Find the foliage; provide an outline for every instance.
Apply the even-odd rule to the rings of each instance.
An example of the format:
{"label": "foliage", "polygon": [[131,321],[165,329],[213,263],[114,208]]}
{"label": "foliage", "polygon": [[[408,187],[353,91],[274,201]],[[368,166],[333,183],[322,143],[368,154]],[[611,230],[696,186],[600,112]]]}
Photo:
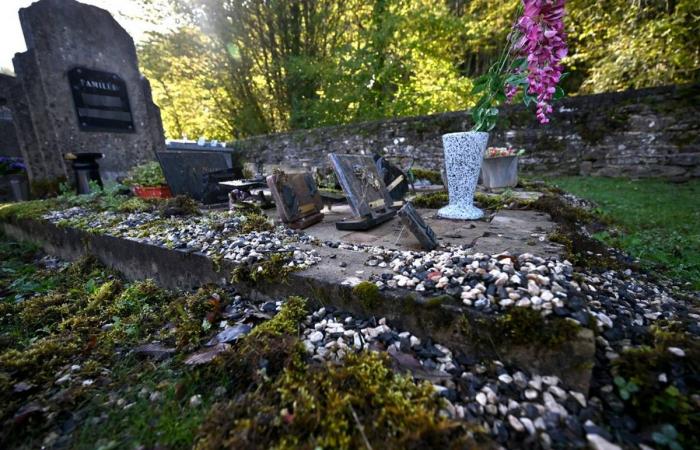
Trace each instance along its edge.
{"label": "foliage", "polygon": [[639,391],[639,387],[632,381],[628,381],[621,377],[617,375],[613,380],[618,389],[620,396],[623,400],[629,400],[634,393]]}
{"label": "foliage", "polygon": [[426,169],[417,167],[410,168],[410,171],[414,179],[417,180],[428,180],[431,184],[436,185],[442,185],[443,183],[441,175],[439,171]]}
{"label": "foliage", "polygon": [[572,50],[567,64],[571,74],[569,87],[583,93],[592,93],[679,83],[697,82],[700,78],[700,36],[697,32],[697,21],[700,16],[700,3],[695,0],[662,1],[646,0],[637,1],[623,0],[598,1],[594,0],[571,0],[566,4],[570,14],[569,42]]}
{"label": "foliage", "polygon": [[155,187],[167,184],[160,164],[156,160],[138,165],[132,168],[129,175],[128,184],[149,187]]}
{"label": "foliage", "polygon": [[652,433],[652,438],[654,442],[662,446],[668,446],[672,450],[682,450],[682,446],[675,440],[678,438],[678,434],[674,426],[669,424],[664,424],[661,428],[659,432]]}
{"label": "foliage", "polygon": [[620,229],[612,228],[599,232],[596,237],[607,244],[621,248],[640,259],[643,266],[654,271],[662,270],[673,278],[691,283],[692,289],[700,289],[700,236],[696,225],[700,220],[700,182],[694,179],[682,184],[659,180],[631,180],[619,178],[588,178],[570,177],[552,180],[556,185],[576,195],[595,202],[598,207],[597,211],[619,225]]}
{"label": "foliage", "polygon": [[358,355],[348,355],[342,366],[325,365],[320,367],[292,364],[270,383],[262,384],[258,390],[241,399],[217,405],[203,424],[197,449],[230,448],[242,449],[253,448],[333,448],[337,449],[366,448],[390,449],[396,448],[474,448],[478,445],[469,435],[467,426],[437,415],[440,403],[429,383],[415,384],[410,378],[393,373],[387,360],[371,353],[363,353]]}
{"label": "foliage", "polygon": [[[307,128],[391,117],[426,114],[472,107],[487,84],[502,92],[508,77],[480,78],[497,59],[511,29],[517,0],[491,0],[457,1],[401,0],[288,2],[281,0],[240,2],[205,0],[140,0],[152,6],[148,13],[157,17],[176,16],[181,26],[168,33],[153,33],[138,46],[142,69],[151,81],[156,102],[161,106],[166,132],[172,138],[205,136],[222,140],[291,129]],[[693,26],[700,14],[698,1],[572,0],[567,2],[566,28],[570,53],[563,63],[570,76],[562,82],[566,91],[590,93],[667,84],[697,82],[700,78],[700,36]],[[490,126],[494,118],[491,104],[478,119]],[[516,77],[508,81],[524,87],[527,80]],[[528,95],[523,97],[525,103],[532,103]],[[476,80],[476,93],[470,94]]]}

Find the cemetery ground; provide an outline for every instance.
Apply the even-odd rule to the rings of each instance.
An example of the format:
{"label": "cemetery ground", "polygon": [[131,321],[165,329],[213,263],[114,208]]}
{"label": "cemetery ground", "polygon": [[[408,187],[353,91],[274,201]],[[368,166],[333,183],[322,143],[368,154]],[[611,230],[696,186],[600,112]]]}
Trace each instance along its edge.
{"label": "cemetery ground", "polygon": [[[568,178],[549,184],[531,181],[499,195],[477,194],[478,203],[490,213],[488,219],[443,234],[442,247],[432,252],[396,248],[377,231],[335,240],[319,231],[298,232],[272,225],[263,212],[204,210],[185,198],[146,202],[113,189],[80,197],[66,193],[54,199],[0,206],[0,222],[8,235],[35,240],[43,249],[4,235],[0,247],[0,408],[2,448],[401,448],[698,448],[700,332],[697,298],[699,184]],[[423,194],[413,201],[425,218],[446,201],[445,193]],[[133,246],[143,247],[141,267],[132,262],[117,273],[118,257]],[[510,241],[513,248],[531,248],[531,252],[498,253],[496,243]],[[538,231],[515,230],[536,216]],[[181,287],[168,273],[180,273],[187,280]],[[153,273],[163,285],[139,277]],[[61,253],[77,257],[71,262],[55,257]],[[554,184],[582,197],[562,193]]]}

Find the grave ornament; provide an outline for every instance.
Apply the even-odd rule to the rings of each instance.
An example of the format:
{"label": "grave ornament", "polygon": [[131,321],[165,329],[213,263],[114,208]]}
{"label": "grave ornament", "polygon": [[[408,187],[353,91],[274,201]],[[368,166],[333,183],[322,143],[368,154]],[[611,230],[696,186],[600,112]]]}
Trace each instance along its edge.
{"label": "grave ornament", "polygon": [[408,202],[397,212],[402,222],[414,235],[418,240],[423,248],[427,250],[433,250],[439,246],[436,235],[430,226],[424,222],[422,218],[413,206],[411,202]]}
{"label": "grave ornament", "polygon": [[350,207],[355,217],[347,220],[336,222],[336,229],[341,230],[367,230],[389,220],[396,215],[396,211],[393,207],[393,200],[387,190],[383,180],[379,173],[372,157],[368,155],[340,155],[332,153],[328,155],[333,169],[342,188],[345,193]]}
{"label": "grave ornament", "polygon": [[291,228],[296,229],[303,229],[321,221],[324,216],[321,212],[323,205],[318,189],[311,173],[287,173],[280,171],[276,171],[271,175],[267,177],[267,183],[273,197],[280,220]]}

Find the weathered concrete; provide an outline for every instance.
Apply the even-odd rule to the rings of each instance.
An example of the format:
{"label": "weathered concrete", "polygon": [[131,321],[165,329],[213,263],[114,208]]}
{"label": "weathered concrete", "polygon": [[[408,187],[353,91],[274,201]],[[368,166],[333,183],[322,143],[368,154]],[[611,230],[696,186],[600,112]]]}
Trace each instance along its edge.
{"label": "weathered concrete", "polygon": [[[517,210],[503,210],[489,215],[482,220],[472,221],[456,221],[438,218],[434,209],[417,209],[424,221],[433,229],[441,246],[466,246],[477,252],[496,254],[507,252],[514,254],[529,253],[544,257],[560,256],[564,254],[563,246],[548,240],[547,235],[556,229],[556,225],[547,214],[535,211]],[[324,241],[339,241],[360,244],[367,244],[393,249],[423,251],[422,247],[416,238],[404,227],[399,219],[395,218],[368,231],[360,232],[338,231],[335,226],[336,222],[352,216],[350,209],[347,205],[339,205],[323,211],[325,216],[323,221],[304,230],[308,234]]]}
{"label": "weathered concrete", "polygon": [[[47,180],[71,176],[70,169],[64,161],[62,155],[69,152],[103,152],[105,157],[100,163],[104,178],[113,179],[138,162],[155,159],[155,151],[164,149],[164,138],[159,110],[153,103],[148,81],[140,74],[133,40],[107,11],[71,0],[41,0],[18,12],[28,50],[15,56],[13,62],[17,78],[0,84],[0,95],[8,98],[24,159],[28,166],[29,177],[34,180]],[[93,132],[80,131],[67,74],[68,70],[78,66],[118,74],[126,84],[136,132]]]}
{"label": "weathered concrete", "polygon": [[[566,98],[557,103],[550,123],[545,126],[538,124],[533,114],[520,105],[502,107],[502,121],[491,136],[489,145],[500,146],[509,144],[525,148],[527,152],[519,161],[520,170],[540,174],[573,174],[615,176],[661,176],[677,178],[700,177],[700,84],[687,86],[673,86]],[[327,165],[327,153],[377,153],[396,159],[415,157],[417,166],[439,169],[443,165],[442,133],[469,130],[471,121],[468,112],[462,111],[434,115],[385,120],[252,137],[232,144],[252,154],[250,159],[261,158],[270,166],[298,167],[300,161],[306,161],[311,165]]]}
{"label": "weathered concrete", "polygon": [[[570,386],[581,392],[588,390],[595,349],[594,335],[591,329],[581,329],[578,336],[555,348],[548,348],[535,343],[511,345],[498,336],[493,336],[487,325],[494,317],[463,306],[459,301],[443,298],[439,300],[425,298],[405,290],[381,291],[379,300],[371,301],[356,296],[352,288],[352,284],[373,274],[381,275],[389,269],[363,266],[368,257],[366,253],[322,247],[314,247],[323,261],[306,270],[291,274],[287,280],[252,284],[243,282],[237,286],[247,296],[279,297],[299,295],[309,298],[315,306],[332,305],[357,315],[385,317],[394,325],[410,331],[421,338],[430,338],[466,353],[497,358],[535,372],[558,375]],[[2,222],[0,226],[4,233],[16,239],[37,243],[47,252],[65,259],[75,259],[85,255],[93,255],[104,264],[123,273],[127,279],[136,280],[150,278],[166,288],[189,289],[208,283],[224,283],[235,266],[227,261],[217,264],[203,254],[189,253],[142,244],[128,240],[58,227],[46,222],[24,220],[20,222]],[[566,319],[552,317],[547,322]],[[340,267],[339,261],[346,263],[347,268]]]}

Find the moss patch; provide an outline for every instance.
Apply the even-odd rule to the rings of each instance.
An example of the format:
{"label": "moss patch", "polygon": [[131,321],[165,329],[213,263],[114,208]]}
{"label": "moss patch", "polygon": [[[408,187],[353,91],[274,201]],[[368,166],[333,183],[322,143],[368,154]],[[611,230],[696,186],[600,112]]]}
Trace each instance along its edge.
{"label": "moss patch", "polygon": [[[684,325],[678,322],[669,323],[662,321],[652,328],[652,340],[646,345],[625,350],[613,363],[613,374],[622,379],[626,385],[633,383],[636,388],[625,403],[625,411],[644,428],[652,430],[663,424],[671,424],[677,429],[679,436],[678,440],[684,448],[696,448],[700,446],[697,430],[700,425],[700,417],[697,413],[697,397],[700,393],[700,341],[683,333]],[[668,351],[668,347],[678,347],[684,349],[685,357],[679,357]],[[669,382],[665,383],[659,380],[660,374],[665,374]]]}
{"label": "moss patch", "polygon": [[422,168],[416,167],[411,169],[411,170],[416,180],[428,180],[431,184],[436,185],[442,185],[443,183],[441,175],[439,171]]}
{"label": "moss patch", "polygon": [[527,308],[513,308],[501,316],[484,318],[472,318],[464,317],[460,324],[461,332],[470,339],[482,345],[493,347],[497,346],[524,345],[536,345],[543,348],[555,349],[575,338],[582,327],[572,321],[558,318],[545,318],[537,311]]}
{"label": "moss patch", "polygon": [[364,281],[355,286],[352,291],[354,296],[358,299],[367,311],[372,311],[381,302],[381,295],[378,287],[374,282]]}
{"label": "moss patch", "polygon": [[477,433],[480,443],[475,440],[467,425],[443,418],[437,413],[440,403],[429,383],[416,384],[408,378],[393,373],[387,361],[374,354],[349,355],[342,367],[326,365],[319,367],[298,366],[286,369],[278,379],[237,401],[216,405],[204,422],[196,448],[201,449],[226,448],[332,448],[336,449],[367,448],[385,449],[404,448],[489,448],[488,439]]}
{"label": "moss patch", "polygon": [[267,259],[252,265],[241,264],[232,271],[231,278],[231,283],[247,283],[270,282],[274,281],[279,282],[285,282],[290,274],[299,269],[296,267],[291,267],[287,264],[291,255],[287,253],[274,253]]}

